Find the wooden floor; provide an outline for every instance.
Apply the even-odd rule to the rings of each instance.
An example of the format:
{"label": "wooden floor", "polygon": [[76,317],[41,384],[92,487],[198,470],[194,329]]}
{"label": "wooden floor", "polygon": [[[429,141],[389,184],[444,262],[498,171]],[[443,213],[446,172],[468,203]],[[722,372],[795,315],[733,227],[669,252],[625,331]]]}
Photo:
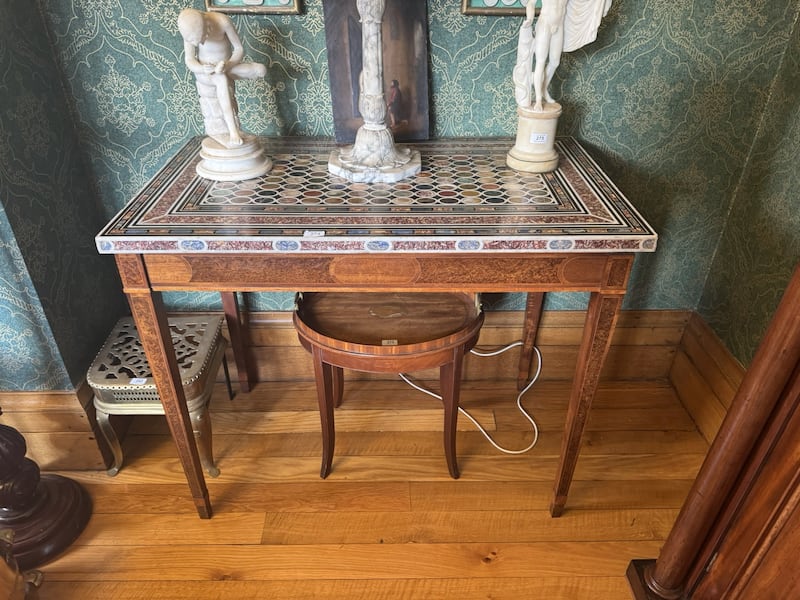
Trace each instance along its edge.
{"label": "wooden floor", "polygon": [[[537,447],[522,456],[498,453],[463,416],[459,425],[458,450],[461,479],[449,479],[441,445],[441,411],[436,400],[395,381],[348,381],[343,406],[337,410],[337,444],[332,473],[326,481],[319,478],[321,438],[313,384],[259,384],[254,392],[228,400],[222,385],[212,399],[215,452],[221,476],[207,481],[215,513],[211,520],[198,519],[164,422],[159,417],[138,417],[125,443],[125,466],[115,479],[100,472],[63,472],[86,486],[95,504],[89,527],[65,554],[43,567],[44,583],[31,597],[41,600],[299,599],[444,600],[496,599],[611,600],[631,598],[624,572],[631,558],[655,558],[708,448],[668,383],[636,382],[604,383],[596,399],[565,515],[555,520],[547,514],[568,393],[567,382],[540,382],[524,398],[541,429]],[[516,392],[511,382],[477,382],[463,390],[462,404],[495,433],[499,443],[518,449],[527,445],[533,433],[515,406]]]}

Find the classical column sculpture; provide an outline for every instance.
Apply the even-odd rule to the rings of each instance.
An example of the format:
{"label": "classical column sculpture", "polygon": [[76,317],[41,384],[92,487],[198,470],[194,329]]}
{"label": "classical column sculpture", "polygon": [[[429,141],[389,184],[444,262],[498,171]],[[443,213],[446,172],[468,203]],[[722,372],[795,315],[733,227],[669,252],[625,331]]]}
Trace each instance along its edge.
{"label": "classical column sculpture", "polygon": [[255,136],[243,133],[240,127],[235,91],[235,80],[260,78],[266,75],[266,68],[262,63],[242,62],[244,51],[241,41],[229,16],[218,12],[206,12],[188,8],[181,11],[178,17],[178,28],[184,40],[185,65],[196,77],[196,83],[207,137],[203,140],[200,155],[203,160],[197,165],[197,173],[204,178],[220,181],[232,181],[248,179],[263,175],[271,169],[272,162],[264,153],[259,141]]}
{"label": "classical column sculpture", "polygon": [[558,118],[562,111],[561,105],[553,99],[549,92],[549,85],[560,63],[561,53],[575,50],[595,40],[600,23],[610,8],[612,0],[542,0],[540,13],[534,24],[535,10],[535,0],[529,0],[526,9],[526,17],[520,29],[516,64],[513,70],[514,90],[518,116],[518,128],[515,146],[507,154],[507,164],[515,170],[538,173],[548,172],[557,169],[558,156],[554,146]]}
{"label": "classical column sculpture", "polygon": [[419,173],[421,169],[421,161],[419,152],[395,146],[392,133],[386,123],[387,109],[383,87],[382,22],[386,0],[357,0],[356,4],[362,23],[362,50],[363,62],[359,80],[360,91],[359,108],[365,123],[358,129],[354,145],[334,150],[329,157],[329,172],[354,182],[396,182]]}

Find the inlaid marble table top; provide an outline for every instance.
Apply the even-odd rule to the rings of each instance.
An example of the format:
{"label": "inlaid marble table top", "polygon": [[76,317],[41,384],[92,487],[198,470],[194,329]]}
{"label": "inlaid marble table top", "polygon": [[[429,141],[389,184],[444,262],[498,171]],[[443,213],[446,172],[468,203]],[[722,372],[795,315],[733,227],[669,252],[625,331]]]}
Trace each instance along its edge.
{"label": "inlaid marble table top", "polygon": [[307,138],[264,138],[264,146],[275,164],[271,172],[259,178],[238,182],[215,182],[196,175],[201,137],[191,139],[95,238],[100,253],[234,253],[541,252],[650,252],[656,249],[657,235],[576,140],[562,137],[555,144],[560,156],[559,169],[545,175],[517,173],[504,164],[511,141],[498,139],[456,139],[413,144],[422,154],[422,173],[399,183],[353,183],[328,173],[327,160],[333,143]]}

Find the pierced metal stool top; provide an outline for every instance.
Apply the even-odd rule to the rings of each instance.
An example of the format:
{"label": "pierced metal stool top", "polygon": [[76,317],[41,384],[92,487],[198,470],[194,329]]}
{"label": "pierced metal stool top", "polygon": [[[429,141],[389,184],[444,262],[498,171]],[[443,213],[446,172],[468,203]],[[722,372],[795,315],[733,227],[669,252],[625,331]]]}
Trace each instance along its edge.
{"label": "pierced metal stool top", "polygon": [[[87,382],[104,401],[109,403],[158,400],[156,386],[132,317],[123,317],[116,324],[87,373]],[[194,315],[185,317],[170,317],[168,321],[182,383],[187,399],[202,395],[209,366],[213,358],[213,351],[220,342],[223,317],[211,315]]]}

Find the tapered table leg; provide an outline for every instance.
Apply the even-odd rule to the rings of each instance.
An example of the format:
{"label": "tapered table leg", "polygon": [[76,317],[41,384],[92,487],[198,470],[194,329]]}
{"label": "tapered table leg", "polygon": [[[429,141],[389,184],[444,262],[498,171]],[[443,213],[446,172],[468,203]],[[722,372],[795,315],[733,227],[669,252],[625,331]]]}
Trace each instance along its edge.
{"label": "tapered table leg", "polygon": [[563,512],[579,454],[582,437],[599,380],[603,364],[611,344],[611,337],[615,327],[624,295],[609,295],[594,291],[590,298],[582,340],[577,361],[573,385],[569,402],[566,422],[550,511],[553,517],[559,517]]}
{"label": "tapered table leg", "polygon": [[221,297],[233,354],[237,368],[240,391],[249,392],[257,380],[257,378],[247,357],[245,341],[245,329],[242,324],[240,311],[235,292],[221,292]]}
{"label": "tapered table leg", "polygon": [[167,320],[160,293],[153,292],[150,288],[145,266],[140,255],[116,255],[118,267],[136,326],[164,408],[165,416],[181,462],[198,513],[201,518],[210,518],[213,512],[195,440]]}
{"label": "tapered table leg", "polygon": [[522,390],[529,381],[533,351],[541,317],[542,310],[545,294],[541,293],[530,292],[527,294],[523,330],[522,349],[519,362],[518,383],[518,390]]}

